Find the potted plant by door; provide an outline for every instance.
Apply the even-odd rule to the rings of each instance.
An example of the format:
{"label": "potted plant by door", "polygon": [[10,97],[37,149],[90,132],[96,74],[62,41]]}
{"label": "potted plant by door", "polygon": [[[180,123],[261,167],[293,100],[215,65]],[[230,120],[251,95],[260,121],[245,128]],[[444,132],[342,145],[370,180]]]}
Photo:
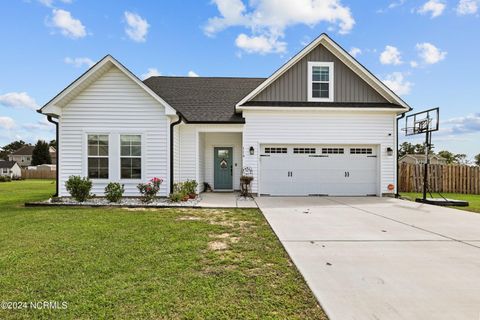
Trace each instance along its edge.
{"label": "potted plant by door", "polygon": [[244,167],[242,171],[242,174],[240,178],[240,195],[243,197],[251,197],[250,188],[251,183],[254,179],[252,175],[252,169],[248,167]]}

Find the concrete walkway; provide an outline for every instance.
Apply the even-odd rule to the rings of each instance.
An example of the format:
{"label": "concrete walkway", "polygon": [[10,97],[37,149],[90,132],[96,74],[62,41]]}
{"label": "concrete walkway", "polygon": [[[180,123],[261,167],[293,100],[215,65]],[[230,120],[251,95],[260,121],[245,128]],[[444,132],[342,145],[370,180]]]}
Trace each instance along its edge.
{"label": "concrete walkway", "polygon": [[238,192],[206,192],[201,194],[201,201],[195,206],[206,208],[257,208],[257,205],[254,199],[250,198],[246,198],[240,197]]}
{"label": "concrete walkway", "polygon": [[443,208],[390,198],[316,197],[295,197],[289,198],[262,197],[255,199],[263,213],[331,320],[340,319],[465,319],[480,320],[480,215],[449,208]]}

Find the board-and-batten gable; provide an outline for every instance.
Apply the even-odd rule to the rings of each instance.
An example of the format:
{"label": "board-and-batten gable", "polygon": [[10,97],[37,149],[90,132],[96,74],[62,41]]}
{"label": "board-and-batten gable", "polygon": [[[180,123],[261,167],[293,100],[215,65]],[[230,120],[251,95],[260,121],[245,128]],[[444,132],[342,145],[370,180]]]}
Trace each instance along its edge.
{"label": "board-and-batten gable", "polygon": [[316,47],[305,56],[298,61],[279,77],[255,96],[251,101],[295,101],[308,102],[308,62],[318,61],[319,62],[334,62],[334,102],[370,102],[374,103],[389,102],[357,74],[353,71],[327,48],[323,44],[319,43]]}

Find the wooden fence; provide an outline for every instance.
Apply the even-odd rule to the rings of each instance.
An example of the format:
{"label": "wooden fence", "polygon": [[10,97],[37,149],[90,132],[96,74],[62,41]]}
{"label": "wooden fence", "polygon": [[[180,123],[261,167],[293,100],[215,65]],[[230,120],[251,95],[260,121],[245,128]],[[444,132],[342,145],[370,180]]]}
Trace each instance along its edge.
{"label": "wooden fence", "polygon": [[[428,168],[429,175],[428,184],[428,190],[432,192],[436,192],[472,194],[480,194],[480,167],[476,166],[458,165],[450,165],[430,164]],[[424,164],[415,164],[401,163],[399,170],[399,192],[423,192],[423,178]]]}
{"label": "wooden fence", "polygon": [[55,179],[56,177],[56,171],[44,170],[29,170],[23,169],[22,168],[21,173],[23,179]]}

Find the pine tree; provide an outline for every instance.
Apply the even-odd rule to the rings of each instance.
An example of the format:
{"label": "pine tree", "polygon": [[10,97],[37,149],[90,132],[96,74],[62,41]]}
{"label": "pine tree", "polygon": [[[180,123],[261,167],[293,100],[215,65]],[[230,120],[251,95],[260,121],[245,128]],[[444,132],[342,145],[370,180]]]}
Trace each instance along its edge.
{"label": "pine tree", "polygon": [[52,161],[51,158],[49,150],[49,144],[46,142],[42,140],[38,140],[38,141],[32,153],[32,158],[31,165],[36,166],[36,165],[45,164],[51,164]]}

